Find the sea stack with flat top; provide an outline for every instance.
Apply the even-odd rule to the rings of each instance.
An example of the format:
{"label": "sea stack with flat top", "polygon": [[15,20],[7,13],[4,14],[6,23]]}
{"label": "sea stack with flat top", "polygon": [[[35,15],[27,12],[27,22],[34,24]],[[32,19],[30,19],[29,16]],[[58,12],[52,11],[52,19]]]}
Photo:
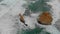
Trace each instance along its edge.
{"label": "sea stack with flat top", "polygon": [[40,24],[47,25],[51,25],[53,23],[51,23],[53,19],[51,14],[48,12],[43,12],[40,16],[39,14],[38,23]]}

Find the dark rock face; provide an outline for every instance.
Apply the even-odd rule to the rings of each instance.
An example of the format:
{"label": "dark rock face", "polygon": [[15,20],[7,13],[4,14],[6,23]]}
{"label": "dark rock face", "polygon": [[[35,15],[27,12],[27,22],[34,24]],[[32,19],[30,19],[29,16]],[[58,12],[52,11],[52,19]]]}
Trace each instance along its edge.
{"label": "dark rock face", "polygon": [[51,25],[51,23],[53,19],[50,13],[48,12],[44,12],[39,16],[38,21],[39,23],[45,25]]}

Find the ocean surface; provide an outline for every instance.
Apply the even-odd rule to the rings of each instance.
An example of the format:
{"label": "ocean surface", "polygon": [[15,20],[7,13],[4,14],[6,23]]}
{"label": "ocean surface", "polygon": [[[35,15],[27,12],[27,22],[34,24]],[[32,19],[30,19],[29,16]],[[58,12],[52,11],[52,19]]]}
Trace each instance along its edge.
{"label": "ocean surface", "polygon": [[[24,14],[25,11],[24,10],[25,10],[22,6],[24,3],[26,3],[24,0],[0,0],[0,34],[21,34],[16,32],[22,32],[18,30],[24,29],[24,30],[30,28],[32,29],[35,28],[35,26],[34,23],[36,23],[36,20],[35,19],[37,18],[33,16],[36,16],[37,14],[33,14],[32,17],[25,16],[26,24],[28,24],[28,26],[27,27],[24,24],[19,21],[19,16],[18,16],[20,12],[21,14]],[[53,17],[54,17],[53,23],[54,22],[53,25],[50,26],[47,26],[47,27],[46,29],[48,32],[51,32],[52,34],[60,34],[60,3],[59,0],[54,0],[52,2],[49,2],[48,4],[51,4],[53,9],[52,11],[53,11]],[[34,17],[34,18],[33,17]],[[40,26],[39,27],[40,27]]]}

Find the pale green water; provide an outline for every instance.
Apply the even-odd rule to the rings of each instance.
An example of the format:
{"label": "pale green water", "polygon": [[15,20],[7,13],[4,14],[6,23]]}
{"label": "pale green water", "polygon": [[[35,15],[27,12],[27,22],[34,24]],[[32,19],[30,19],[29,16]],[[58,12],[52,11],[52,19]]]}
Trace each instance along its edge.
{"label": "pale green water", "polygon": [[18,30],[17,34],[51,34],[49,32],[42,30],[45,28],[37,28],[33,29],[30,29],[32,30],[26,29],[27,30],[22,30],[22,32],[19,32]]}

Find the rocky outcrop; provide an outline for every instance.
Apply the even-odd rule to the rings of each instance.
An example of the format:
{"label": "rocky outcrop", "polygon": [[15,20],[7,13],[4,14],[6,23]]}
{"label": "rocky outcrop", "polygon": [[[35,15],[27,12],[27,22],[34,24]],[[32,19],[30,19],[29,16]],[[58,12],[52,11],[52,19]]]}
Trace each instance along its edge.
{"label": "rocky outcrop", "polygon": [[53,19],[50,13],[48,12],[43,12],[40,16],[39,14],[38,23],[45,25],[51,25],[51,23]]}

